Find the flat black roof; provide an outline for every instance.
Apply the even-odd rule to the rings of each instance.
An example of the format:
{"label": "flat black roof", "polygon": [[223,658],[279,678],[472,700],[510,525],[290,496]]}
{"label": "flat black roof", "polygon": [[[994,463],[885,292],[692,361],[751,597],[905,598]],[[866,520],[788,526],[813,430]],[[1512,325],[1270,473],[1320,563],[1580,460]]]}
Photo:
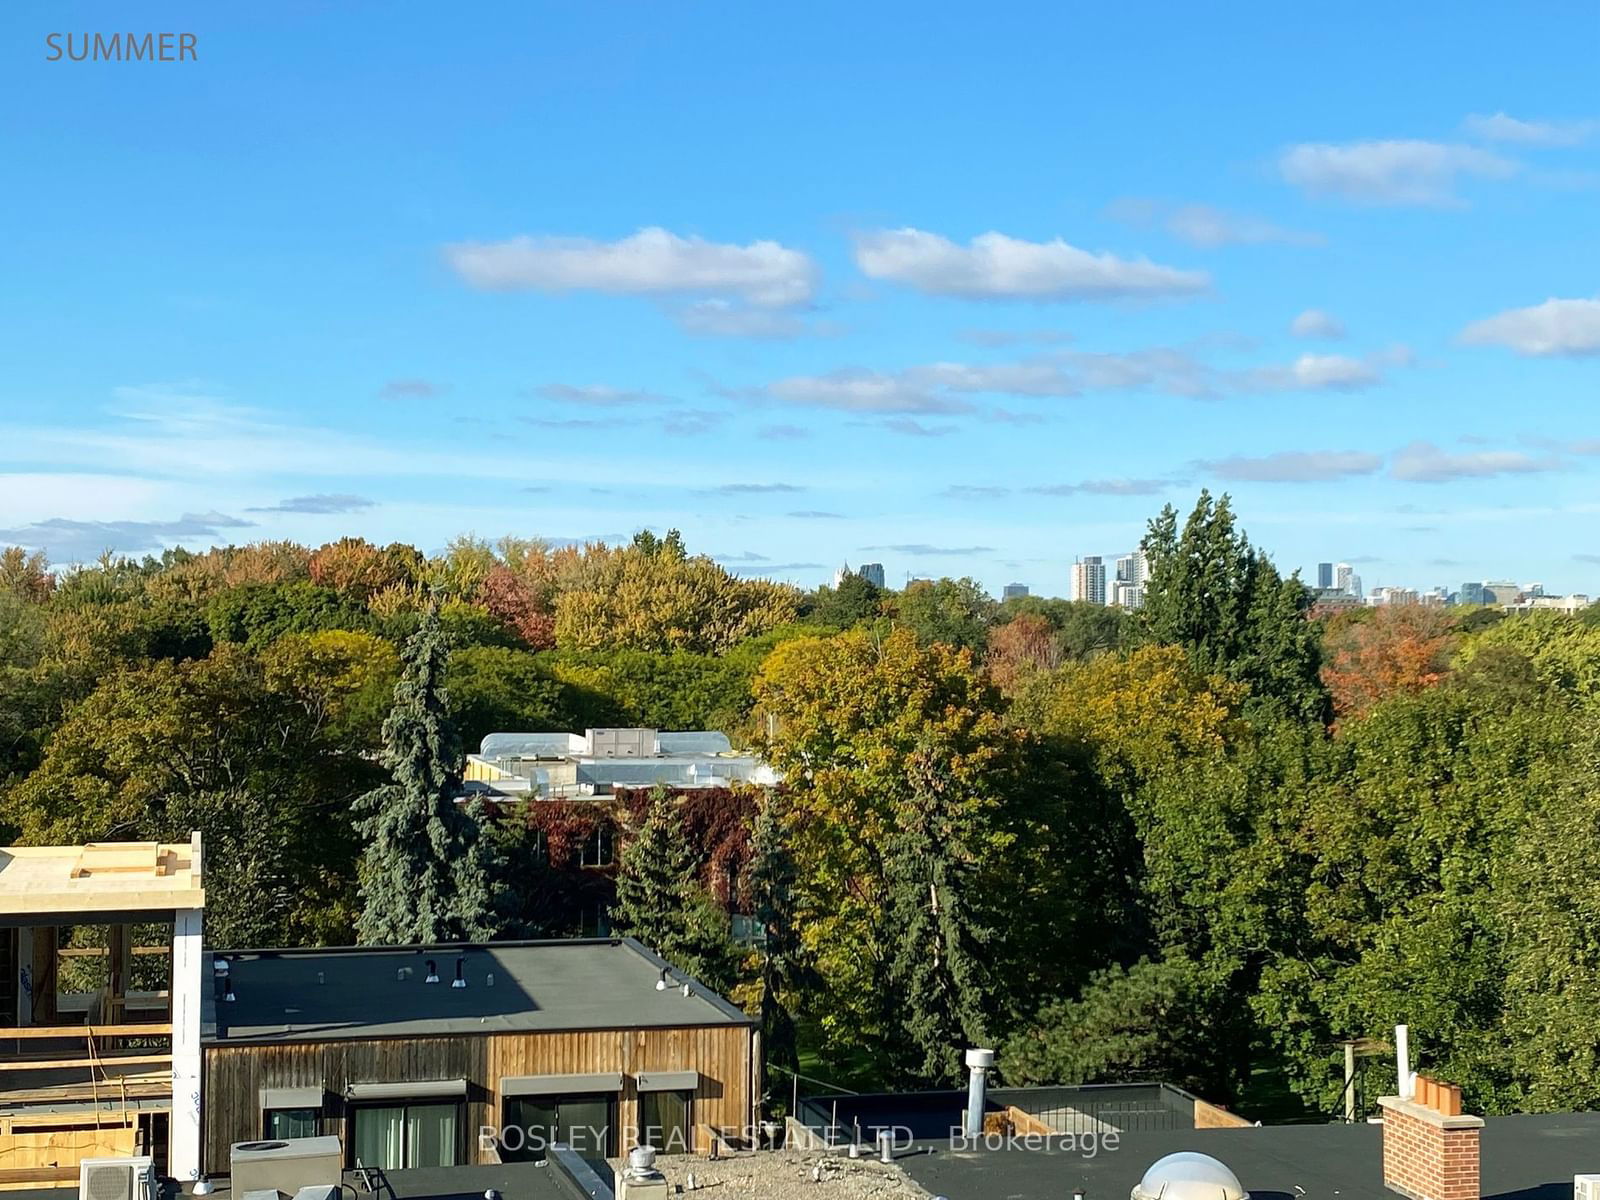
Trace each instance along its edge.
{"label": "flat black roof", "polygon": [[[1121,1133],[1114,1148],[1101,1142],[1092,1158],[1081,1135],[1075,1149],[1064,1144],[1054,1149],[953,1150],[948,1143],[929,1143],[901,1157],[900,1165],[930,1193],[954,1200],[1059,1200],[1081,1187],[1088,1200],[1124,1200],[1154,1161],[1176,1151],[1196,1151],[1213,1156],[1230,1167],[1255,1200],[1395,1200],[1382,1181],[1382,1126],[1363,1123]],[[1486,1200],[1572,1200],[1572,1175],[1600,1171],[1600,1113],[1512,1115],[1487,1119],[1481,1140],[1480,1193]]]}
{"label": "flat black roof", "polygon": [[[208,1043],[307,1041],[405,1036],[751,1025],[752,1019],[708,989],[691,981],[691,996],[681,994],[684,976],[669,968],[673,987],[657,990],[664,962],[633,939],[571,939],[551,941],[394,948],[341,948],[216,952],[211,957],[227,959],[234,1002],[219,1000],[208,985],[203,1010],[203,1040]],[[436,963],[439,983],[424,983],[429,959]],[[459,957],[464,964],[465,988],[453,988]]]}

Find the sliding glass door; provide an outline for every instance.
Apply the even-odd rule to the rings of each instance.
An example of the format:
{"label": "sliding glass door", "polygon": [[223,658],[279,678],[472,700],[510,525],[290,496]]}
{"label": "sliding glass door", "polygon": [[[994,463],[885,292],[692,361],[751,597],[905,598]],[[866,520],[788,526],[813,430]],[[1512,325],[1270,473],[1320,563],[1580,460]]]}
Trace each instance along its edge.
{"label": "sliding glass door", "polygon": [[354,1157],[361,1165],[391,1170],[415,1167],[455,1166],[460,1163],[461,1104],[454,1102],[420,1102],[388,1106],[358,1107],[354,1109]]}

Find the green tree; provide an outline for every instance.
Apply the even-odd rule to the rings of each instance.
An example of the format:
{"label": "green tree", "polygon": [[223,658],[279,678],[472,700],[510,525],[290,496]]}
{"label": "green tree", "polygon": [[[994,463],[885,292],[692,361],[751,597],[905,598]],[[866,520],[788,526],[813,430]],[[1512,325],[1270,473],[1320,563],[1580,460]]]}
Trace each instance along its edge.
{"label": "green tree", "polygon": [[1192,965],[1179,958],[1140,961],[1130,967],[1113,966],[1090,976],[1078,998],[1047,1004],[1030,1026],[1003,1042],[998,1066],[1010,1086],[1069,1085],[1157,1081],[1205,1091],[1216,1080],[1214,1024],[1219,997],[1208,992]]}
{"label": "green tree", "polygon": [[781,793],[769,792],[762,803],[752,830],[751,858],[747,876],[752,915],[763,932],[759,961],[760,1012],[764,1047],[768,1060],[792,1071],[799,1068],[798,1043],[793,1007],[801,991],[813,981],[805,960],[795,918],[798,871],[789,849]]}
{"label": "green tree", "polygon": [[401,677],[395,686],[393,705],[383,727],[383,764],[392,779],[367,793],[359,802],[360,830],[369,839],[360,870],[363,909],[357,925],[361,941],[368,944],[406,944],[488,939],[496,930],[492,840],[481,835],[482,802],[464,811],[456,800],[462,794],[460,742],[449,718],[445,677],[450,652],[436,605],[430,605],[418,630],[405,645]]}
{"label": "green tree", "polygon": [[[1019,849],[1025,805],[1005,803],[1020,793],[1020,740],[999,719],[1000,699],[967,653],[938,644],[922,649],[907,629],[880,639],[861,629],[829,638],[802,638],[782,644],[770,656],[756,682],[757,705],[772,730],[761,743],[764,756],[785,775],[791,845],[797,868],[796,917],[808,958],[819,974],[804,1000],[830,1055],[890,1046],[887,1075],[921,1074],[930,1037],[907,994],[945,996],[962,1007],[937,1018],[976,1032],[990,1005],[1002,1002],[991,982],[1015,963],[1016,944],[998,938],[978,964],[975,950],[992,921],[982,905],[1007,894],[1015,906],[1006,934],[1020,937],[1031,928],[1037,861]],[[926,975],[901,950],[907,941],[937,965]],[[915,861],[920,849],[944,838],[950,843],[932,862]],[[909,932],[897,920],[917,922]]]}
{"label": "green tree", "polygon": [[735,957],[727,918],[696,880],[696,854],[688,842],[676,799],[659,788],[639,829],[627,841],[620,857],[611,922],[615,932],[638,939],[676,967],[718,990],[728,990],[734,979]]}
{"label": "green tree", "polygon": [[898,623],[913,631],[922,645],[941,643],[978,652],[985,646],[996,606],[978,583],[970,578],[957,580],[942,578],[936,581],[914,581],[900,594],[898,602]]}
{"label": "green tree", "polygon": [[1237,527],[1228,495],[1216,501],[1204,490],[1180,534],[1175,510],[1169,505],[1151,523],[1141,545],[1150,565],[1150,576],[1139,618],[1148,641],[1184,647],[1197,669],[1206,674],[1220,674],[1251,687],[1251,709],[1312,721],[1326,721],[1330,715],[1328,695],[1319,678],[1320,654],[1317,628],[1308,619],[1312,597],[1296,575],[1284,580],[1265,555],[1254,549]]}
{"label": "green tree", "polygon": [[881,616],[887,592],[859,574],[847,574],[836,586],[820,586],[809,598],[807,618],[811,622],[839,630],[848,629],[865,622],[870,622]]}

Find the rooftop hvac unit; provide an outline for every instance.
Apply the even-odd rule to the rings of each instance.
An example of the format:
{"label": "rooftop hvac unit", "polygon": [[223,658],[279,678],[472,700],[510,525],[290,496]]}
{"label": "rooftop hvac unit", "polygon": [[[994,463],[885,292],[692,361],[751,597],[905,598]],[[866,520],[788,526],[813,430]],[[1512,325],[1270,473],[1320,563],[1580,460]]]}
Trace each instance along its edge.
{"label": "rooftop hvac unit", "polygon": [[158,1192],[152,1157],[88,1158],[80,1161],[80,1200],[156,1200]]}
{"label": "rooftop hvac unit", "polygon": [[343,1155],[340,1140],[337,1136],[324,1136],[240,1143],[232,1146],[230,1153],[231,1191],[235,1197],[255,1191],[274,1191],[293,1196],[303,1188],[338,1185],[342,1179]]}
{"label": "rooftop hvac unit", "polygon": [[1574,1200],[1600,1200],[1600,1174],[1576,1174],[1574,1178]]}

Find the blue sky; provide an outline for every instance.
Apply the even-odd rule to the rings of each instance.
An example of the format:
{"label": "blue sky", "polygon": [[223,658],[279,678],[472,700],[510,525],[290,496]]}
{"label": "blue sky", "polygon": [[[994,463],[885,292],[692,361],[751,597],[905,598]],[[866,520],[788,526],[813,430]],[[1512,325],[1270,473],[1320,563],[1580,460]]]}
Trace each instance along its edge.
{"label": "blue sky", "polygon": [[[1201,12],[1169,5],[685,4],[11,4],[0,10],[4,180],[0,193],[0,540],[46,547],[57,562],[170,545],[360,534],[435,549],[457,532],[615,538],[671,526],[736,569],[814,584],[843,562],[883,561],[891,581],[945,573],[1065,595],[1074,555],[1126,551],[1165,501],[1186,509],[1201,486],[1233,493],[1247,529],[1285,568],[1351,560],[1369,586],[1506,577],[1599,594],[1600,98],[1592,80],[1600,12],[1592,3],[1341,5],[1320,15],[1243,2]],[[197,62],[48,62],[47,33],[194,32]]]}

